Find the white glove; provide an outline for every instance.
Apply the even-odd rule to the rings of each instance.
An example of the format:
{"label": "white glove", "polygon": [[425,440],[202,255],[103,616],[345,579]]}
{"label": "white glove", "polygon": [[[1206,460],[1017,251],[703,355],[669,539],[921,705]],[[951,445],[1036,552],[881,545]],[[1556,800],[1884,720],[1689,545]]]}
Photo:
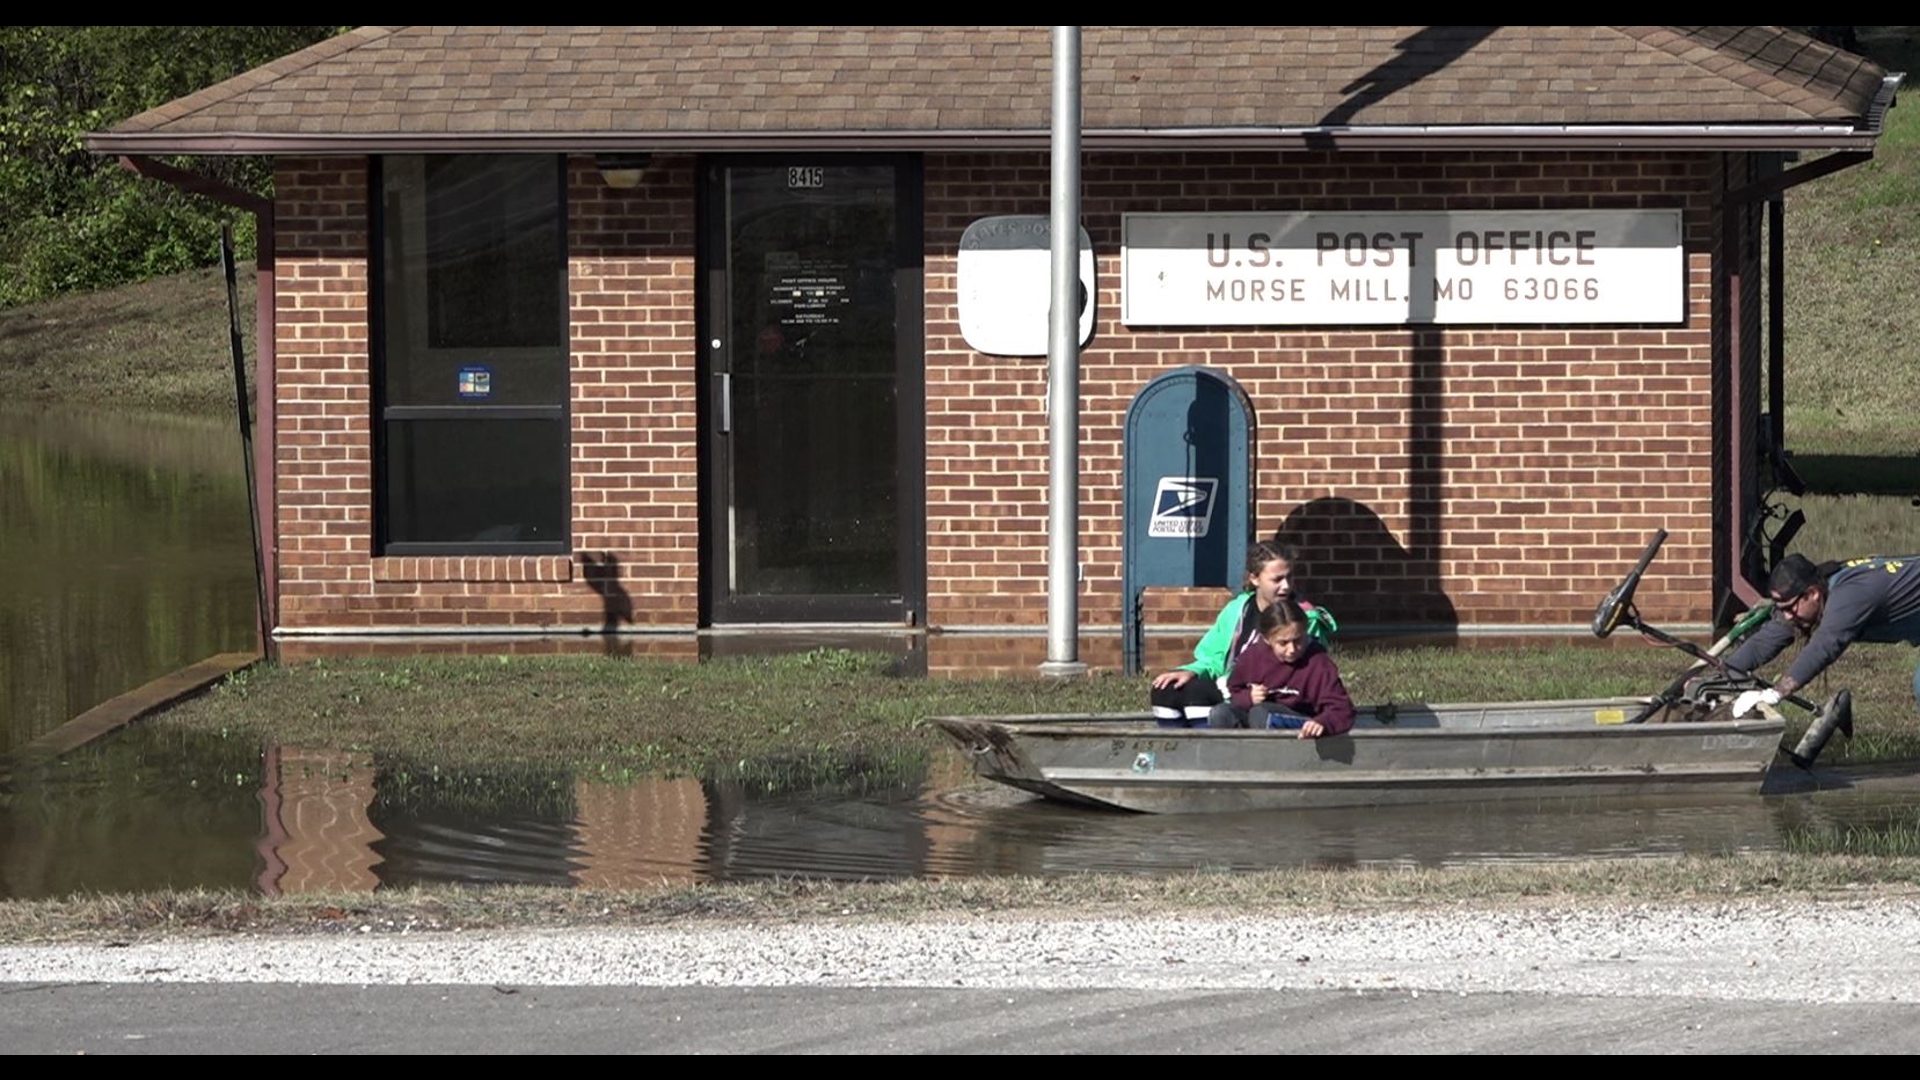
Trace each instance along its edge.
{"label": "white glove", "polygon": [[1776,689],[1768,688],[1761,690],[1753,690],[1742,692],[1735,698],[1732,715],[1736,719],[1745,717],[1759,705],[1777,706],[1783,698]]}

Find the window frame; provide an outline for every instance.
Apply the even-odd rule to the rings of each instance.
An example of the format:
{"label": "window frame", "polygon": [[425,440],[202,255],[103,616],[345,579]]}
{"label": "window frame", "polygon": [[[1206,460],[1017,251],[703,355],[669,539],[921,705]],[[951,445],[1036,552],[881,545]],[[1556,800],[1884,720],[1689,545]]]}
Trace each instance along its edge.
{"label": "window frame", "polygon": [[[573,389],[567,252],[569,209],[567,156],[555,154],[552,159],[558,176],[557,281],[561,319],[559,343],[562,384],[558,405],[391,405],[387,399],[388,347],[391,315],[386,301],[393,271],[418,277],[402,285],[410,299],[418,296],[423,310],[428,296],[424,264],[396,271],[387,265],[388,227],[385,184],[389,161],[429,155],[374,155],[369,159],[370,211],[369,260],[371,268],[369,365],[372,453],[372,529],[374,557],[571,555],[572,551],[572,485],[571,402]],[[560,534],[553,541],[392,541],[387,500],[390,465],[390,422],[482,421],[548,420],[559,425],[558,482],[560,498]],[[507,347],[492,349],[459,347],[439,351],[462,360],[477,361],[523,355],[551,356],[549,348]],[[425,349],[427,329],[422,318],[407,328],[410,347]],[[425,223],[419,222],[419,241],[424,244]]]}

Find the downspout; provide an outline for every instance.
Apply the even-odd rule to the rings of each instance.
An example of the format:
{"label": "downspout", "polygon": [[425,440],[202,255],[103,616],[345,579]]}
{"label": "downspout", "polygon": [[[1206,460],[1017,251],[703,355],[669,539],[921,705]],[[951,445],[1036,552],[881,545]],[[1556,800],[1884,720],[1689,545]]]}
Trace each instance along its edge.
{"label": "downspout", "polygon": [[260,646],[267,659],[277,659],[277,648],[270,630],[278,626],[277,526],[275,469],[277,438],[276,414],[275,285],[274,265],[275,245],[274,210],[272,200],[142,155],[121,155],[118,163],[131,172],[254,214],[256,221],[256,377],[254,471],[257,489],[257,528],[260,541],[265,594],[260,597],[264,625],[270,632]]}
{"label": "downspout", "polygon": [[1744,414],[1745,400],[1742,391],[1744,294],[1745,276],[1743,269],[1745,253],[1742,234],[1744,202],[1729,199],[1722,205],[1720,226],[1725,262],[1727,338],[1725,384],[1725,412],[1727,448],[1726,467],[1727,532],[1725,536],[1729,592],[1742,606],[1751,607],[1759,601],[1761,591],[1747,578],[1743,547],[1750,513],[1745,464]]}
{"label": "downspout", "polygon": [[276,481],[278,439],[276,414],[277,392],[276,284],[275,261],[277,242],[273,205],[270,201],[257,217],[256,258],[256,354],[255,471],[260,495],[258,509],[263,540],[262,552],[266,585],[266,622],[270,633],[263,651],[269,660],[278,660],[278,647],[270,632],[279,626],[277,558],[278,547]]}

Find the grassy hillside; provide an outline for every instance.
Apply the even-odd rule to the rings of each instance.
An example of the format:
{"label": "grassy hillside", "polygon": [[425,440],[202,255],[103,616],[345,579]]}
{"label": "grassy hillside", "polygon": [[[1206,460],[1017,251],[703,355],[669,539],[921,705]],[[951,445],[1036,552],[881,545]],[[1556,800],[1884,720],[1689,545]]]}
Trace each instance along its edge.
{"label": "grassy hillside", "polygon": [[[172,275],[114,289],[65,296],[39,303],[0,311],[0,402],[75,404],[190,415],[233,415],[235,407],[225,280],[218,268]],[[241,327],[251,373],[254,331],[253,266],[245,263],[238,274]]]}
{"label": "grassy hillside", "polygon": [[[1805,462],[1809,481],[1838,484],[1847,477],[1815,475],[1873,466],[1861,458],[1905,458],[1911,490],[1920,491],[1920,402],[1920,87],[1909,85],[1888,117],[1887,129],[1872,160],[1790,190],[1786,197],[1786,319],[1785,356],[1786,446],[1798,456],[1842,459],[1837,470],[1820,461]],[[1920,38],[1912,27],[1875,27],[1862,30],[1906,32],[1898,36],[1874,35],[1862,47],[1878,48],[1894,71],[1920,60]],[[1920,67],[1906,66],[1913,79],[1920,79]]]}

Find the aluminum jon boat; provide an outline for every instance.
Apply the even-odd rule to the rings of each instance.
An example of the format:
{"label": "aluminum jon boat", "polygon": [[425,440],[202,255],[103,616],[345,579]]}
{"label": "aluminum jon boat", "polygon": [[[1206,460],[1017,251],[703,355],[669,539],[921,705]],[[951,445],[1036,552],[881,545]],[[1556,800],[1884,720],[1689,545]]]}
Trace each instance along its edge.
{"label": "aluminum jon boat", "polygon": [[1715,784],[1758,791],[1781,743],[1786,720],[1777,714],[1749,719],[1677,723],[1632,723],[1648,699],[1622,698],[1547,702],[1360,706],[1351,732],[1305,740],[1285,731],[1159,728],[1148,714],[1074,716],[934,717],[929,720],[968,754],[979,776],[1063,802],[1147,812],[1221,812],[1281,808],[1331,807],[1692,790]]}
{"label": "aluminum jon boat", "polygon": [[1719,654],[1771,616],[1770,605],[1755,607],[1708,650],[1666,633],[1642,620],[1633,600],[1637,585],[1668,535],[1660,528],[1626,577],[1600,601],[1591,628],[1602,639],[1624,625],[1695,660],[1655,696],[1583,700],[1359,706],[1351,732],[1305,740],[1285,731],[1160,728],[1149,714],[928,718],[969,755],[979,776],[1060,801],[1149,812],[1210,812],[1661,792],[1714,787],[1758,793],[1778,751],[1807,770],[1835,730],[1852,737],[1851,694],[1844,689],[1821,705],[1790,695],[1783,700],[1812,714],[1805,732],[1791,750],[1781,744],[1787,720],[1770,705],[1744,720],[1732,716],[1739,692],[1767,683],[1727,667]]}

